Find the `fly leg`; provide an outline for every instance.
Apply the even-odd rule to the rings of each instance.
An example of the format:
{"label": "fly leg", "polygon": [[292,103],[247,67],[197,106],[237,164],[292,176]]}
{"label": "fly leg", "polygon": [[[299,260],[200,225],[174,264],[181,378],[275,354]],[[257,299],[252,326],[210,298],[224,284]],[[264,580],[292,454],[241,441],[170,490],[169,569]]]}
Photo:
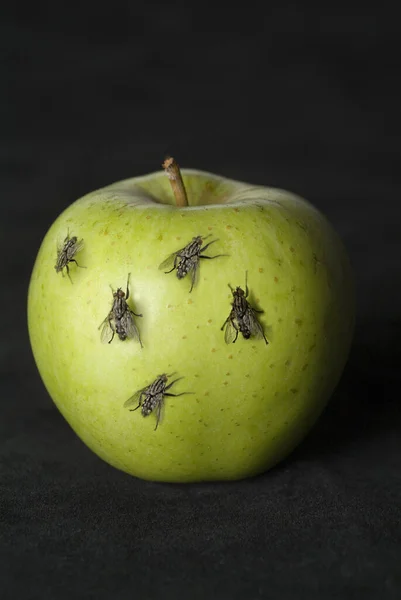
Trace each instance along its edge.
{"label": "fly leg", "polygon": [[173,384],[182,379],[183,379],[183,377],[179,377],[181,378],[178,378],[172,382],[167,386],[165,387],[165,391],[171,388]]}
{"label": "fly leg", "polygon": [[206,250],[211,244],[219,240],[217,239],[215,240],[213,240],[210,242],[205,246],[200,249],[200,252],[202,252]]}
{"label": "fly leg", "polygon": [[134,409],[130,409],[129,408],[130,412],[136,411],[139,407],[140,408],[142,404],[142,395],[144,394],[141,394],[139,398],[138,404]]}
{"label": "fly leg", "polygon": [[73,283],[70,275],[68,264],[66,264],[65,267],[66,267],[67,275],[69,278],[71,282],[72,283]]}
{"label": "fly leg", "polygon": [[234,328],[236,332],[235,337],[232,343],[235,343],[238,337],[239,331],[240,331],[235,322],[236,321],[231,320],[232,325]]}
{"label": "fly leg", "polygon": [[131,273],[129,273],[127,278],[126,295],[126,301],[128,300],[129,296],[129,285],[130,277]]}
{"label": "fly leg", "polygon": [[182,256],[177,253],[175,256],[174,260],[174,264],[172,268],[168,271],[165,271],[165,274],[171,273],[173,271],[177,268],[177,262],[179,258],[182,259]]}
{"label": "fly leg", "polygon": [[190,293],[191,293],[196,281],[197,269],[197,265],[194,265],[196,266],[192,269],[191,286],[189,294]]}
{"label": "fly leg", "polygon": [[226,325],[230,320],[230,316],[229,315],[223,324],[221,328],[221,331],[223,331]]}
{"label": "fly leg", "polygon": [[69,263],[70,262],[74,262],[77,266],[77,267],[86,269],[88,267],[80,265],[77,263],[76,259],[70,259]]}
{"label": "fly leg", "polygon": [[[221,254],[213,256],[208,256],[201,254],[199,254],[199,257],[202,258],[211,259],[223,256],[229,256],[225,254]],[[217,239],[215,240],[213,240],[207,244],[207,245],[200,249],[200,252],[204,252],[211,244],[219,240]]]}

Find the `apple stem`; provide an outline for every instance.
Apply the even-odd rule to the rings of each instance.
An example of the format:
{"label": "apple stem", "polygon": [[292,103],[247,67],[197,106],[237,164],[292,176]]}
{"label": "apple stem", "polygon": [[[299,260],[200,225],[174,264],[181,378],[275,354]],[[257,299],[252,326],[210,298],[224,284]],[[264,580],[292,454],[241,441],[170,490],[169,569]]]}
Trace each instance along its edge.
{"label": "apple stem", "polygon": [[188,206],[188,202],[186,190],[183,181],[180,169],[175,159],[171,157],[167,157],[162,165],[170,181],[173,192],[175,197],[176,205],[179,207],[184,207]]}

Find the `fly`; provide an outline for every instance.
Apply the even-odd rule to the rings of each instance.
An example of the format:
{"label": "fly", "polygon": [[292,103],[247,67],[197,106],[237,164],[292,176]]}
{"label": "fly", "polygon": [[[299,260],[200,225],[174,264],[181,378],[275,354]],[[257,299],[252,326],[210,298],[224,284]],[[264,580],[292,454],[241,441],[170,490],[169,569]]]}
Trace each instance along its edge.
{"label": "fly", "polygon": [[141,413],[143,417],[150,415],[154,410],[156,413],[156,425],[154,430],[156,430],[160,421],[165,396],[172,397],[177,397],[191,392],[185,392],[178,394],[169,393],[168,390],[178,381],[184,377],[181,377],[173,381],[168,385],[166,385],[169,377],[173,375],[162,374],[157,376],[154,382],[147,386],[139,390],[124,403],[124,407],[129,407],[136,404],[138,405],[134,408],[130,408],[129,411],[134,411],[141,407]]}
{"label": "fly", "polygon": [[74,257],[83,247],[84,243],[82,239],[78,241],[77,235],[70,238],[68,231],[66,238],[64,239],[63,246],[58,248],[57,253],[57,258],[55,266],[56,273],[61,272],[63,277],[64,277],[63,269],[65,268],[68,276],[72,284],[72,280],[69,271],[69,263],[74,262],[78,267],[83,268],[87,268],[78,264]]}
{"label": "fly", "polygon": [[222,254],[211,256],[204,255],[203,253],[210,245],[218,240],[213,240],[204,246],[202,246],[207,236],[196,236],[184,247],[173,253],[164,261],[160,264],[159,269],[161,270],[170,269],[164,272],[169,273],[176,269],[177,271],[177,278],[180,279],[184,278],[189,273],[191,273],[191,284],[190,293],[192,290],[196,281],[200,259],[212,259],[226,255]]}
{"label": "fly", "polygon": [[246,272],[245,283],[245,291],[240,287],[232,288],[229,284],[233,297],[232,308],[229,315],[220,330],[225,330],[225,343],[236,343],[236,341],[240,332],[246,340],[252,336],[259,339],[263,337],[267,346],[268,343],[261,324],[259,322],[256,313],[263,313],[263,311],[253,308],[247,300],[249,292],[247,282],[247,274]]}
{"label": "fly", "polygon": [[102,343],[111,343],[116,333],[121,341],[130,338],[137,340],[143,348],[139,331],[135,323],[134,316],[142,318],[142,314],[136,314],[129,306],[127,302],[129,298],[129,286],[130,274],[128,274],[126,292],[125,294],[120,287],[114,292],[112,289],[113,297],[113,303],[109,313],[99,327],[101,330],[101,339]]}

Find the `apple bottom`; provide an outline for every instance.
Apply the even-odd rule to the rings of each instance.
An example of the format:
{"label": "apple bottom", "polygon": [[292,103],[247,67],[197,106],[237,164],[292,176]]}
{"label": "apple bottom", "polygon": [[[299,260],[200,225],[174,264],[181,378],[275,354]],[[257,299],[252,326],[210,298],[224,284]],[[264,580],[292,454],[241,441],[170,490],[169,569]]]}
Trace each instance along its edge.
{"label": "apple bottom", "polygon": [[[96,418],[77,420],[77,415],[70,415],[63,409],[59,407],[63,415],[80,438],[93,452],[110,465],[129,474],[146,480],[171,483],[239,480],[260,474],[270,469],[287,457],[306,436],[322,412],[322,405],[290,420],[266,422],[264,426],[260,425],[251,431],[245,430],[237,421],[231,430],[224,428],[214,428],[212,424],[204,423],[204,430],[197,434],[193,432],[189,423],[182,429],[162,423],[155,433],[153,420],[148,419],[146,432],[139,436],[134,450],[131,443],[126,446],[115,435],[112,428],[103,428]],[[177,406],[178,399],[169,398],[166,402],[171,413]],[[210,437],[204,433],[210,428]],[[133,432],[137,421],[132,423]]]}

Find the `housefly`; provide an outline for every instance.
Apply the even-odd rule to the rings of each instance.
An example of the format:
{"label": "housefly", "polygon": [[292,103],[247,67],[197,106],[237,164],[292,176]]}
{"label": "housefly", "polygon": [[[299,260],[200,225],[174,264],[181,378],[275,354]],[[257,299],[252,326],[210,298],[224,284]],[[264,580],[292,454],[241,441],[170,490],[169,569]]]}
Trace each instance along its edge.
{"label": "housefly", "polygon": [[124,403],[124,407],[129,407],[137,404],[136,408],[130,408],[129,411],[134,411],[141,407],[141,414],[145,417],[149,415],[154,411],[156,412],[156,423],[155,430],[156,430],[160,421],[165,396],[175,397],[190,393],[191,392],[185,392],[178,394],[169,393],[168,391],[172,386],[176,382],[183,378],[181,377],[173,381],[168,386],[167,383],[168,379],[171,375],[162,374],[157,376],[154,382],[147,386],[139,390]]}
{"label": "housefly", "polygon": [[249,292],[247,282],[247,274],[246,272],[245,285],[245,291],[240,287],[232,288],[229,284],[233,297],[232,308],[229,315],[220,330],[225,330],[225,343],[235,343],[240,332],[246,340],[252,337],[264,339],[266,344],[269,344],[262,327],[257,318],[256,313],[262,313],[263,311],[253,308],[247,300]]}
{"label": "housefly", "polygon": [[204,246],[202,246],[205,239],[210,236],[196,236],[184,247],[173,253],[164,261],[160,264],[159,269],[164,270],[166,274],[171,272],[176,269],[178,279],[182,279],[189,273],[191,273],[191,285],[190,292],[191,292],[196,282],[200,259],[212,259],[226,255],[221,254],[213,256],[204,255],[203,253],[210,245],[218,240],[213,240]]}
{"label": "housefly", "polygon": [[128,274],[126,292],[125,294],[120,287],[114,292],[112,288],[113,298],[113,303],[109,313],[99,327],[101,330],[101,339],[102,343],[111,343],[116,332],[121,342],[128,338],[132,338],[138,341],[143,348],[139,332],[134,320],[134,316],[142,318],[142,314],[138,314],[131,310],[127,302],[129,298],[129,286],[130,274]]}
{"label": "housefly", "polygon": [[78,241],[78,238],[75,236],[70,237],[68,232],[62,246],[57,249],[57,258],[55,266],[56,273],[61,272],[64,277],[63,269],[65,268],[68,276],[72,284],[72,280],[69,271],[69,263],[74,262],[78,267],[83,268],[87,268],[78,264],[74,257],[82,248],[84,244],[82,239]]}

